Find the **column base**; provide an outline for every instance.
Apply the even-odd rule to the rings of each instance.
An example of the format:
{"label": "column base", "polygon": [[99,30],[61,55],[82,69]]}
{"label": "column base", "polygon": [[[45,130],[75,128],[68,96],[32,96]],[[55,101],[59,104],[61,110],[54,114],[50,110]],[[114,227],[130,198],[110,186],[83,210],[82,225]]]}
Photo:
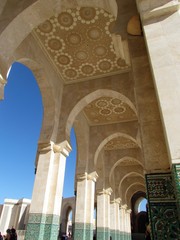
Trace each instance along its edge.
{"label": "column base", "polygon": [[93,224],[85,223],[75,223],[74,239],[75,240],[92,240],[93,238]]}
{"label": "column base", "polygon": [[48,214],[37,214],[33,213],[35,214],[29,214],[29,218],[27,226],[27,228],[25,236],[25,240],[52,240],[57,239],[58,235],[59,227],[59,218],[61,218],[57,215]]}
{"label": "column base", "polygon": [[110,238],[110,232],[109,228],[97,227],[97,235],[96,239],[101,240],[109,240]]}
{"label": "column base", "polygon": [[116,240],[116,230],[110,230],[110,235],[112,240]]}

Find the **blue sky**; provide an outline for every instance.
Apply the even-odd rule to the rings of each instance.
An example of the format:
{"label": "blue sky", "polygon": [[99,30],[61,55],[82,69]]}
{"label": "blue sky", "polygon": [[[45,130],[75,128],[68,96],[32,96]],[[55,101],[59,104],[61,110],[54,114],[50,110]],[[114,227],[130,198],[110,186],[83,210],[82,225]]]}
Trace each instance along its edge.
{"label": "blue sky", "polygon": [[[4,198],[10,198],[14,199],[27,198],[31,199],[34,182],[34,163],[36,156],[37,145],[40,133],[41,125],[42,124],[43,110],[41,95],[35,79],[31,71],[26,67],[19,63],[14,63],[8,75],[8,82],[5,88],[5,93],[4,100],[0,102],[0,164],[1,168],[0,181],[0,204],[4,203]],[[73,150],[67,160],[66,169],[64,191],[63,196],[66,197],[73,196],[74,192],[74,179],[76,156],[76,143],[74,131],[72,128],[71,135],[71,143]]]}

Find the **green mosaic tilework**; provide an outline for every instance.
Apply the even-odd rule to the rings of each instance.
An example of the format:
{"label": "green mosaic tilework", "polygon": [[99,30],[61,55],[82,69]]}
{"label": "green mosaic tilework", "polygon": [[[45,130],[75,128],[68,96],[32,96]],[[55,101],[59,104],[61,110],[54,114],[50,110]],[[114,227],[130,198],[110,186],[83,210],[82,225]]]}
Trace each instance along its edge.
{"label": "green mosaic tilework", "polygon": [[151,201],[156,202],[166,201],[166,202],[170,201],[175,201],[175,197],[173,184],[171,174],[169,173],[167,174],[150,174],[146,175],[146,181],[148,193],[148,197]]}
{"label": "green mosaic tilework", "polygon": [[116,240],[119,240],[120,238],[120,231],[118,230],[116,230]]}
{"label": "green mosaic tilework", "polygon": [[25,240],[52,240],[57,239],[59,226],[59,216],[55,215],[50,215],[52,214],[47,215],[43,214],[29,214],[29,218],[26,232],[25,236]]}
{"label": "green mosaic tilework", "polygon": [[110,236],[110,232],[109,228],[97,227],[97,239],[102,240],[109,240]]}
{"label": "green mosaic tilework", "polygon": [[179,220],[180,222],[180,164],[174,164],[172,168],[172,173],[175,185],[176,201],[177,199],[178,212]]}
{"label": "green mosaic tilework", "polygon": [[130,233],[126,233],[126,238],[127,240],[131,240],[131,234]]}
{"label": "green mosaic tilework", "polygon": [[75,223],[74,238],[74,240],[89,240],[93,239],[93,224],[85,223]]}
{"label": "green mosaic tilework", "polygon": [[110,235],[112,238],[112,240],[116,240],[116,230],[110,230]]}
{"label": "green mosaic tilework", "polygon": [[151,226],[151,231],[152,239],[155,240],[179,240],[180,232],[179,223],[177,213],[176,199],[175,197],[172,178],[171,173],[167,173],[165,174],[150,174],[146,175],[147,194],[148,200],[149,210],[149,214]]}
{"label": "green mosaic tilework", "polygon": [[120,240],[124,240],[124,232],[120,232],[119,234],[119,238]]}

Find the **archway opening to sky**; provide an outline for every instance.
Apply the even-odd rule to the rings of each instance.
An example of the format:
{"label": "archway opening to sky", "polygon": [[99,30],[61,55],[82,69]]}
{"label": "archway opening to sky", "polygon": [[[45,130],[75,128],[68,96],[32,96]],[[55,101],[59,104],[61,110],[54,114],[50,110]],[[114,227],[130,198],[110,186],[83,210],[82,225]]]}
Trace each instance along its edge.
{"label": "archway opening to sky", "polygon": [[75,178],[76,160],[76,148],[77,150],[76,143],[76,138],[74,128],[71,129],[70,138],[70,142],[72,150],[66,160],[66,164],[65,177],[64,181],[63,196],[65,198],[74,196],[74,186]]}
{"label": "archway opening to sky", "polygon": [[31,70],[21,63],[15,62],[11,67],[8,74],[8,81],[5,87],[5,93],[4,100],[0,102],[0,148],[1,170],[1,176],[0,187],[1,191],[0,198],[0,203],[4,202],[4,198],[18,199],[23,198],[27,198],[31,199],[32,192],[34,181],[34,173],[35,167],[34,163],[36,158],[37,144],[39,138],[41,126],[42,125],[43,109],[41,94],[39,88]]}
{"label": "archway opening to sky", "polygon": [[[0,148],[1,170],[1,176],[0,187],[1,191],[0,196],[0,204],[3,204],[5,198],[16,199],[26,198],[31,199],[32,195],[35,173],[34,175],[35,167],[36,151],[41,129],[43,116],[43,107],[41,94],[35,78],[31,70],[21,63],[15,62],[11,67],[8,74],[8,82],[5,88],[5,93],[4,100],[0,102]],[[73,196],[74,192],[74,182],[76,159],[76,143],[74,129],[71,130],[71,141],[72,151],[67,159],[63,197]]]}

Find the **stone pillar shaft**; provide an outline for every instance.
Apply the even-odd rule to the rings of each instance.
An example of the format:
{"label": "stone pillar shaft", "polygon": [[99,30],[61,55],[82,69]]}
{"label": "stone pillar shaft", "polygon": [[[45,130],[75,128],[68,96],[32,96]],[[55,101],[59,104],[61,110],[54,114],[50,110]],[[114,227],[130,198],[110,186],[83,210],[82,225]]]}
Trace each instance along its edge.
{"label": "stone pillar shaft", "polygon": [[110,208],[110,234],[112,238],[112,240],[118,240],[119,238],[120,233],[119,232],[120,225],[119,216],[119,209],[120,199],[113,199],[115,200],[111,201]]}
{"label": "stone pillar shaft", "polygon": [[131,219],[130,215],[131,213],[131,209],[127,209],[129,210],[126,210],[126,222],[127,236],[127,240],[131,240]]}
{"label": "stone pillar shaft", "polygon": [[52,240],[56,239],[58,235],[60,216],[62,198],[62,194],[64,181],[64,176],[66,159],[71,149],[67,141],[66,141],[57,146],[52,143],[48,144],[40,144],[38,151],[38,162],[36,175],[33,193],[29,216],[25,238],[25,240],[43,240],[47,239]]}
{"label": "stone pillar shaft", "polygon": [[97,177],[96,173],[89,175],[85,173],[78,176],[77,177],[77,189],[76,206],[75,221],[75,225],[74,240],[89,240],[93,239],[93,227],[94,209],[94,205],[95,185],[96,177]]}
{"label": "stone pillar shaft", "polygon": [[110,237],[110,195],[112,190],[106,190],[102,189],[104,190],[98,192],[97,195],[97,239],[104,240],[109,239]]}
{"label": "stone pillar shaft", "polygon": [[126,238],[126,213],[127,205],[121,205],[120,210],[120,239],[125,240]]}

